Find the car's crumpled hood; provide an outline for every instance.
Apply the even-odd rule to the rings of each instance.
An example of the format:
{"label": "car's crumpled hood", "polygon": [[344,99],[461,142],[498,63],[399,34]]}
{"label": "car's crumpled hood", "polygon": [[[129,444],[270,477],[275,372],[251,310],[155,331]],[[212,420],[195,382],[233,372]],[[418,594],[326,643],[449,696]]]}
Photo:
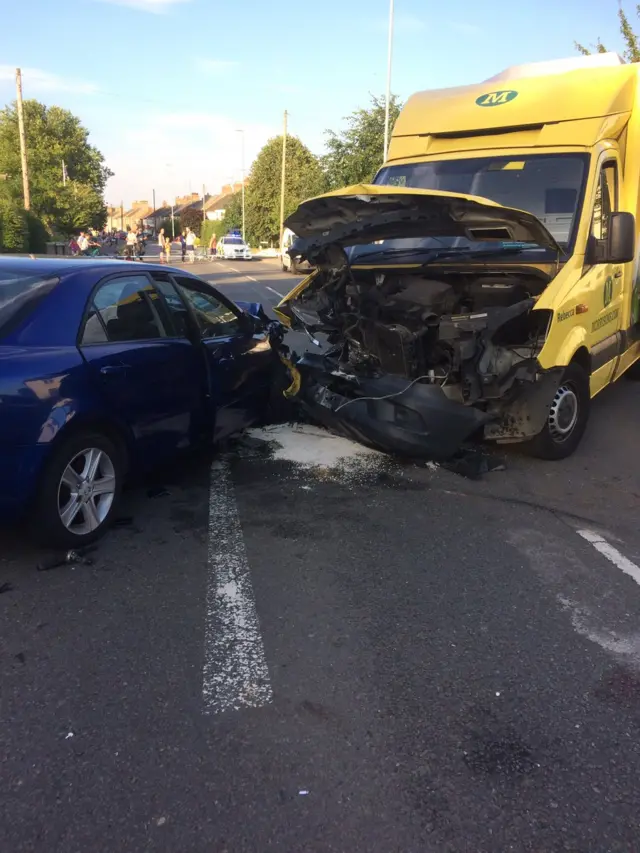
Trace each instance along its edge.
{"label": "car's crumpled hood", "polygon": [[387,239],[410,237],[464,237],[473,241],[520,242],[533,243],[561,252],[560,247],[545,226],[534,215],[524,211],[504,207],[488,199],[455,193],[376,185],[358,184],[305,201],[284,223],[299,237],[289,251],[307,258],[333,243],[345,247]]}

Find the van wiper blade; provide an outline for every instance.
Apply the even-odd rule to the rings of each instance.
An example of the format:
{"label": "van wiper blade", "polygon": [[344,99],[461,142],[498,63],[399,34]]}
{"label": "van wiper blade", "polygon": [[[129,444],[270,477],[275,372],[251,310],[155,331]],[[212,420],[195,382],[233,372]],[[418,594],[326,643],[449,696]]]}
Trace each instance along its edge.
{"label": "van wiper blade", "polygon": [[356,264],[362,260],[374,257],[397,257],[405,255],[421,257],[426,254],[423,263],[427,263],[444,258],[462,255],[466,258],[473,258],[498,255],[502,256],[509,255],[517,255],[529,251],[545,251],[545,247],[537,246],[505,246],[488,249],[482,249],[474,250],[469,247],[453,247],[445,249],[422,249],[402,248],[384,249],[368,252],[350,259],[350,264]]}

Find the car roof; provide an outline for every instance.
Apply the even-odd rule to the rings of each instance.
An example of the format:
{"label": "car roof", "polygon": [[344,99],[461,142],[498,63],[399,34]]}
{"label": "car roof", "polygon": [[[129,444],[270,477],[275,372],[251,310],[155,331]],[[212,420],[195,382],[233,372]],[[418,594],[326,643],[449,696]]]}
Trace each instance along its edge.
{"label": "car roof", "polygon": [[[116,272],[126,270],[158,270],[158,264],[126,261],[107,258],[81,258],[75,259],[67,257],[37,258],[0,256],[0,273],[7,272],[16,274],[49,276],[54,275],[63,275],[83,271]],[[175,268],[172,271],[189,276],[189,272]],[[162,270],[166,272],[173,268],[163,265]]]}

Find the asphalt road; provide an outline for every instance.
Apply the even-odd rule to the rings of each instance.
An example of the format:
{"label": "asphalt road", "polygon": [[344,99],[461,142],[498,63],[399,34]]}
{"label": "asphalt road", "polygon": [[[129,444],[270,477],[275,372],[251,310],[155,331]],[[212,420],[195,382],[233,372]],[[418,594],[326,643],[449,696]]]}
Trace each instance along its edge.
{"label": "asphalt road", "polygon": [[[430,853],[556,853],[630,853],[637,850],[640,830],[640,538],[637,528],[640,476],[634,451],[640,405],[639,386],[623,381],[595,401],[592,424],[579,452],[566,462],[545,464],[508,452],[503,469],[474,482],[439,468],[403,464],[293,430],[274,433],[282,446],[254,439],[213,460],[196,458],[127,493],[121,523],[94,553],[94,564],[35,571],[40,555],[15,531],[0,538],[0,597],[0,851],[58,853],[267,853]],[[199,264],[195,269],[234,297],[273,305],[294,281],[272,262]]]}

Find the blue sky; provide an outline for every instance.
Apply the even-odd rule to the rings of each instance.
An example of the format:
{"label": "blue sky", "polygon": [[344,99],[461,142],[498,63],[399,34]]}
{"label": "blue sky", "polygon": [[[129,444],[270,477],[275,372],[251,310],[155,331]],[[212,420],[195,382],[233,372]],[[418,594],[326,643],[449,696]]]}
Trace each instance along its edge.
{"label": "blue sky", "polygon": [[[254,0],[55,0],[26,0],[11,7],[10,39],[6,39],[0,69],[0,96],[3,103],[14,100],[14,68],[22,67],[24,96],[67,107],[81,118],[115,174],[107,187],[107,201],[112,204],[149,199],[155,187],[157,201],[190,191],[216,192],[221,185],[240,178],[242,164],[239,128],[244,128],[246,169],[267,138],[280,132],[283,110],[290,111],[289,129],[318,154],[322,153],[326,128],[340,129],[342,117],[368,103],[369,94],[385,92],[388,0],[306,0],[285,4]],[[621,49],[616,16],[617,0],[541,0],[526,7],[506,0],[427,2],[423,0],[396,0],[392,90],[403,98],[418,90],[480,82],[512,64],[574,55],[573,40],[592,43],[599,37],[613,50]],[[635,23],[635,4],[625,4]],[[9,0],[1,0],[6,20]]]}

